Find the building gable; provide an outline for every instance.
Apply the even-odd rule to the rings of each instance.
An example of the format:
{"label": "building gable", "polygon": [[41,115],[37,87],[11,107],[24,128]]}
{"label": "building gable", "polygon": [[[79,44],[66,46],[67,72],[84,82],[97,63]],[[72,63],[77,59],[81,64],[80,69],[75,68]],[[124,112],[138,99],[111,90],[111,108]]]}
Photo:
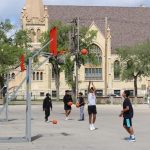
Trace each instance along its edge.
{"label": "building gable", "polygon": [[82,25],[88,26],[92,25],[91,24],[93,20],[95,23],[101,30],[104,34],[105,17],[108,17],[108,22],[111,32],[111,41],[112,53],[115,53],[115,49],[122,46],[131,46],[135,44],[140,42],[140,43],[145,41],[146,40],[150,40],[150,27],[149,29],[150,23],[150,8],[140,7],[113,7],[93,6],[50,6],[49,4],[48,9],[49,19],[49,23],[53,22],[55,20],[61,20],[68,23],[75,17],[80,17],[80,18]]}

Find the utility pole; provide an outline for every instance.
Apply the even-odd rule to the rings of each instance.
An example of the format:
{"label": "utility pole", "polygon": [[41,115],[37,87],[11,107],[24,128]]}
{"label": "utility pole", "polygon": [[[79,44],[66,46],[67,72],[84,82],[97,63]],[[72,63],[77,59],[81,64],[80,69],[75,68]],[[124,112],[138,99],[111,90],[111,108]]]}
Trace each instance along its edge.
{"label": "utility pole", "polygon": [[78,65],[79,61],[78,63],[79,59],[78,60],[79,55],[79,16],[77,19],[77,44],[76,57],[76,101],[78,97],[78,69],[79,69]]}
{"label": "utility pole", "polygon": [[31,142],[31,72],[32,62],[32,58],[30,57],[29,56],[28,61],[26,76],[26,87],[27,85],[26,90],[27,88],[26,95],[26,140],[29,142]]}
{"label": "utility pole", "polygon": [[105,96],[107,96],[107,88],[108,84],[107,75],[108,75],[107,70],[107,49],[108,45],[107,47],[108,39],[107,34],[108,36],[107,32],[108,24],[108,20],[106,16],[105,18],[105,75],[104,82],[105,92]]}

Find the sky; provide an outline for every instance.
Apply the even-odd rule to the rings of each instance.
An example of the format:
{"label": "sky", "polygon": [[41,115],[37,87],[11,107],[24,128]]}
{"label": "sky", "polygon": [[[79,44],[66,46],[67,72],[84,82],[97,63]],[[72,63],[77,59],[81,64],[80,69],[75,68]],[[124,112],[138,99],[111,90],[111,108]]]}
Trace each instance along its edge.
{"label": "sky", "polygon": [[[137,7],[141,5],[142,4],[146,6],[146,7],[150,7],[150,0],[91,0],[93,1],[89,0],[43,0],[43,3],[46,5],[77,5],[88,6],[86,5],[93,6],[115,6],[132,7]],[[10,19],[13,24],[17,26],[19,26],[20,23],[21,11],[25,4],[25,1],[27,0],[0,0],[0,21],[6,19]]]}

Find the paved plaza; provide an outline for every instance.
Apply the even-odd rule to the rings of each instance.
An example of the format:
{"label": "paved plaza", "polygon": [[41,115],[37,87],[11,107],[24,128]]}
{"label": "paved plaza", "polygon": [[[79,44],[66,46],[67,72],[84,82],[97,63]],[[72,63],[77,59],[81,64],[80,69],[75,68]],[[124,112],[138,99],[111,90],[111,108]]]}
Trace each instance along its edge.
{"label": "paved plaza", "polygon": [[[129,135],[125,131],[122,126],[122,118],[119,118],[118,115],[122,107],[121,105],[97,105],[98,114],[97,115],[96,130],[92,131],[89,130],[87,111],[87,106],[85,107],[85,111],[86,117],[85,121],[78,121],[79,117],[79,109],[73,106],[72,112],[69,120],[65,121],[65,117],[63,108],[63,104],[59,103],[53,103],[53,110],[51,115],[51,119],[57,119],[59,124],[55,125],[51,123],[44,123],[44,113],[41,105],[32,105],[32,143],[24,142],[8,142],[0,141],[0,150],[149,150],[150,144],[150,108],[146,105],[138,105],[134,106],[135,115],[133,122],[135,130],[136,138],[136,142],[129,142],[123,139]],[[25,106],[19,105],[9,106],[9,121],[7,122],[3,121],[4,114],[0,116],[0,138],[9,137],[13,137],[13,138],[25,136]]]}

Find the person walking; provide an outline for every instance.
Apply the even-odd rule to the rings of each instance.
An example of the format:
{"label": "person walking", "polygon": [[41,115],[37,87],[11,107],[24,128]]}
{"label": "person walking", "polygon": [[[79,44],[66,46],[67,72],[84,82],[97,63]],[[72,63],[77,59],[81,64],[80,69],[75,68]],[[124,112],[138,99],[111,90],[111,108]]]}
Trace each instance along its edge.
{"label": "person walking", "polygon": [[49,122],[48,119],[48,118],[50,115],[50,107],[52,111],[52,103],[50,95],[51,96],[49,93],[47,93],[45,99],[43,101],[43,111],[45,111],[45,122]]}

